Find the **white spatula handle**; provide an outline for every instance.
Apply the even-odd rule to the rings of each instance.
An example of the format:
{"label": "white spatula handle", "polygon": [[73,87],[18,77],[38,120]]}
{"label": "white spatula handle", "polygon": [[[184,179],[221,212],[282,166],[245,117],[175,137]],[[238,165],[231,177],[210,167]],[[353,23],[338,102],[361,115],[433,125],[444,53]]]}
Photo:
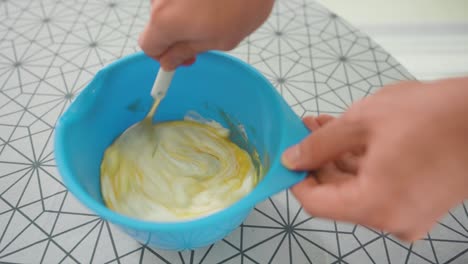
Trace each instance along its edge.
{"label": "white spatula handle", "polygon": [[173,77],[175,71],[166,71],[162,69],[162,67],[161,67],[157,75],[151,92],[151,96],[156,99],[156,98],[160,98],[164,97],[168,88],[169,87]]}

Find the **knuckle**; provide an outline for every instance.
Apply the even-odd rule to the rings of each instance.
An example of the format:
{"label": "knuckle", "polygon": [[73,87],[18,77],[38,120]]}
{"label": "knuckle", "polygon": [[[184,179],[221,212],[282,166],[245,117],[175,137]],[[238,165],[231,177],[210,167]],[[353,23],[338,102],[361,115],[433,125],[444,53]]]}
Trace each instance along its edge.
{"label": "knuckle", "polygon": [[362,113],[364,112],[362,108],[363,108],[363,103],[361,102],[355,103],[357,104],[352,105],[350,109],[342,115],[342,119],[345,123],[347,125],[354,126],[358,125],[362,123]]}
{"label": "knuckle", "polygon": [[350,128],[352,133],[354,137],[359,138],[366,136],[367,132],[367,120],[368,115],[365,110],[364,107],[364,102],[360,103],[362,104],[357,104],[355,105],[347,112],[342,116],[342,120],[344,127]]}

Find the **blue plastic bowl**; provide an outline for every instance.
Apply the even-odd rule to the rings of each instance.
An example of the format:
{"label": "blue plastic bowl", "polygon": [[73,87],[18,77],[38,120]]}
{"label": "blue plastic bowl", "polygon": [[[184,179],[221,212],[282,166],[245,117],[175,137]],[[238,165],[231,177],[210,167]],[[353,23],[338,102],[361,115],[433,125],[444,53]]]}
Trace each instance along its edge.
{"label": "blue plastic bowl", "polygon": [[120,214],[109,209],[104,205],[100,190],[100,165],[105,149],[128,127],[144,118],[152,103],[150,91],[159,67],[158,63],[143,53],[137,53],[119,60],[99,71],[87,87],[83,90],[57,123],[55,141],[55,155],[58,168],[65,184],[77,199],[96,214],[114,224],[138,241],[151,247],[170,250],[193,249],[209,245],[225,237],[242,223],[256,204],[304,179],[306,172],[292,172],[283,167],[280,161],[281,153],[288,147],[302,140],[309,132],[273,86],[256,70],[240,60],[218,52],[208,52],[200,55],[193,66],[178,69],[166,96],[161,104],[155,117],[155,121],[182,119],[190,111],[195,111],[224,125],[229,125],[225,117],[229,115],[230,120],[242,124],[247,134],[250,144],[255,147],[268,171],[253,191],[248,195],[231,206],[214,214],[194,220],[172,223],[143,221]]}

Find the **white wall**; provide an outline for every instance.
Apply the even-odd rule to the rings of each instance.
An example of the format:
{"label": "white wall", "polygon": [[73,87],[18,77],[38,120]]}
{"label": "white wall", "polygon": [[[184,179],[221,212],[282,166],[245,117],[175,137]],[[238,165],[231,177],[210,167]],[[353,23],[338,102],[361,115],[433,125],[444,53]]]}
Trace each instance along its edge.
{"label": "white wall", "polygon": [[323,4],[341,15],[357,24],[378,23],[384,24],[391,23],[453,23],[468,22],[468,0],[318,0]]}
{"label": "white wall", "polygon": [[353,24],[358,28],[370,35],[375,41],[381,45],[414,74],[417,78],[426,80],[463,75],[468,75],[468,0],[353,0],[317,0],[321,3]]}

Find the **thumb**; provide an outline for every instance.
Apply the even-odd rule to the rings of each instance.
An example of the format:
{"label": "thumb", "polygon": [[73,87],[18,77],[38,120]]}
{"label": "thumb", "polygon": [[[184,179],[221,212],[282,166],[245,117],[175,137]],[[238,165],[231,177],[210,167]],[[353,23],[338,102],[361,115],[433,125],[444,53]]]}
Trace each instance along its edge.
{"label": "thumb", "polygon": [[311,134],[300,143],[286,150],[282,156],[282,162],[287,168],[295,170],[312,170],[317,169],[329,162],[337,158],[346,152],[351,151],[364,145],[366,137],[365,129],[361,122],[350,122],[346,119],[342,117],[330,121],[324,126]]}

